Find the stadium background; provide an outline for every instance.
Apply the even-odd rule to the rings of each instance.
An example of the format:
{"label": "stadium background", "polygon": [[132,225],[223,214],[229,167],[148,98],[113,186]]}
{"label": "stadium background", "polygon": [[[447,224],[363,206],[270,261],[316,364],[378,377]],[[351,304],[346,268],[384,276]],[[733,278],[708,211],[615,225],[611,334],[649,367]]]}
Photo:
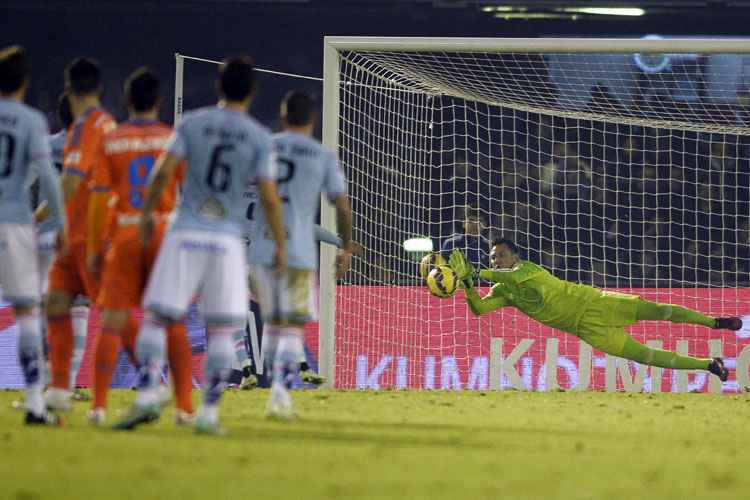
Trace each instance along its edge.
{"label": "stadium background", "polygon": [[[126,74],[136,66],[145,64],[155,68],[166,84],[162,117],[169,123],[172,115],[172,84],[175,52],[213,59],[235,52],[253,53],[259,67],[312,76],[321,76],[323,35],[340,35],[520,37],[525,36],[640,36],[652,33],[664,35],[746,35],[745,16],[719,7],[721,2],[706,2],[694,7],[677,7],[675,2],[637,2],[655,6],[645,16],[634,18],[591,16],[577,19],[501,20],[483,11],[481,3],[442,1],[211,1],[158,4],[147,2],[112,2],[10,1],[1,8],[15,20],[3,29],[3,39],[26,46],[34,58],[34,74],[28,102],[47,112],[51,123],[57,123],[52,111],[56,96],[62,89],[62,68],[73,57],[83,53],[102,61],[105,82],[104,105],[119,118],[125,117],[120,86]],[[743,286],[748,272],[749,219],[735,216],[748,213],[748,144],[740,138],[723,138],[730,146],[714,155],[723,163],[717,166],[712,163],[713,137],[686,136],[699,152],[684,160],[696,171],[710,176],[712,167],[732,172],[722,183],[734,187],[721,195],[720,206],[698,207],[674,206],[674,214],[655,210],[664,196],[681,203],[683,186],[700,184],[701,177],[680,180],[649,167],[661,164],[659,157],[641,158],[643,175],[650,181],[630,191],[629,196],[654,198],[654,210],[606,215],[627,220],[635,234],[643,234],[645,224],[653,228],[654,235],[632,242],[617,242],[609,247],[628,248],[632,255],[619,259],[631,264],[625,269],[594,269],[592,262],[603,257],[594,253],[608,246],[596,238],[606,238],[606,228],[582,233],[576,226],[593,228],[592,218],[610,205],[590,205],[573,225],[566,222],[568,234],[542,235],[533,228],[555,227],[556,221],[531,221],[525,228],[512,221],[496,221],[487,206],[490,226],[506,228],[525,246],[537,247],[531,240],[556,241],[568,262],[544,263],[566,278],[600,285],[647,287],[708,285]],[[685,248],[683,234],[665,234],[660,220],[681,214],[683,209],[726,214],[725,221],[711,223],[720,233],[702,238],[717,243],[699,248]],[[321,92],[317,82],[262,75],[259,98],[251,111],[263,122],[277,130],[277,105],[283,93],[292,87]],[[215,98],[208,82],[214,70],[210,64],[186,66],[185,109],[211,103]],[[416,275],[406,258],[373,265],[373,275],[365,276],[367,284],[411,284],[408,277]],[[467,188],[467,197],[502,198],[514,207],[502,207],[503,212],[517,213],[521,207],[540,203],[521,194],[519,179],[502,178],[496,184],[511,193],[473,193]],[[526,175],[525,181],[538,182],[530,171],[550,161],[561,161],[558,152],[538,150],[536,157],[508,154],[523,161],[515,170]],[[561,127],[538,116],[528,116],[522,126],[533,127],[536,135],[549,134],[557,141],[567,139],[572,148],[580,147],[574,138],[559,137]],[[653,253],[665,274],[648,274],[645,263],[651,242],[658,237],[669,237],[671,252]],[[606,146],[608,130],[596,130],[600,137],[602,169],[618,160]],[[608,89],[595,89],[582,100],[583,107],[612,99]],[[445,164],[446,178],[480,159],[468,157]],[[449,234],[460,221],[447,215],[433,228],[440,235]],[[645,143],[632,145],[633,154],[655,148],[647,142],[661,135],[655,130],[644,133]],[[598,189],[595,177],[576,180],[580,190]],[[701,270],[699,274],[685,275],[684,259],[692,256],[699,261],[688,267]],[[196,322],[191,322],[191,335],[197,347],[202,333]],[[358,236],[367,245],[368,227],[358,227]],[[687,220],[670,227],[692,227],[701,221]],[[127,385],[127,372],[121,372],[117,382]],[[37,54],[50,54],[49,46],[56,48],[53,55],[42,60]],[[3,309],[1,328],[10,327]],[[710,92],[710,82],[701,82],[704,94]],[[466,186],[474,186],[470,175],[464,172]],[[726,120],[745,120],[743,112]],[[602,280],[603,276],[620,278],[623,282]],[[520,131],[520,123],[506,128]],[[434,183],[436,195],[442,191],[438,183]],[[538,185],[528,192],[541,192]],[[549,2],[522,2],[541,5]]]}

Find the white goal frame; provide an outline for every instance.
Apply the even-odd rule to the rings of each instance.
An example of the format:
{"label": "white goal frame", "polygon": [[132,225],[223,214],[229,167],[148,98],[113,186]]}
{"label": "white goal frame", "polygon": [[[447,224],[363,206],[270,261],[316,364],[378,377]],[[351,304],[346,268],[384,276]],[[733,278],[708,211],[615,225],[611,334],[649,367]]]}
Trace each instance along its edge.
{"label": "white goal frame", "polygon": [[[387,51],[410,52],[430,51],[445,52],[560,53],[693,53],[710,54],[714,53],[745,54],[750,53],[750,39],[671,38],[667,39],[562,38],[505,38],[351,37],[325,36],[324,41],[323,144],[338,151],[339,143],[340,76],[340,53],[347,51]],[[332,273],[335,257],[335,250],[322,244],[320,258],[321,271],[320,294],[320,317],[319,362],[320,374],[327,378],[327,387],[335,387],[336,377],[335,343],[336,335],[336,281]],[[321,205],[321,225],[335,231],[335,211],[330,204],[324,201]]]}

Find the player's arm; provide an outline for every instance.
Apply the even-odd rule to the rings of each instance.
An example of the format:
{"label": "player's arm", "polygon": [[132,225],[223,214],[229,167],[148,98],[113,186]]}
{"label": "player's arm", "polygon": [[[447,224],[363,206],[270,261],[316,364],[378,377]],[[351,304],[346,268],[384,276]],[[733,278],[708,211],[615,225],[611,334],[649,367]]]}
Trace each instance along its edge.
{"label": "player's arm", "polygon": [[353,224],[353,216],[347,194],[344,191],[333,199],[336,208],[337,220],[337,228],[341,235],[342,247],[336,258],[336,277],[340,279],[348,272],[351,262],[352,255],[361,250],[361,246],[352,240]]}
{"label": "player's arm", "polygon": [[144,199],[139,227],[142,240],[145,246],[149,244],[153,230],[153,220],[152,216],[155,208],[170,179],[183,161],[183,157],[167,152],[163,152],[158,158],[145,188]]}
{"label": "player's arm", "polygon": [[494,295],[492,291],[483,298],[479,296],[478,292],[473,287],[464,289],[464,292],[467,302],[472,313],[478,316],[491,312],[508,305],[507,301],[501,295]]}
{"label": "player's arm", "polygon": [[110,165],[103,149],[99,148],[97,160],[93,169],[93,183],[90,190],[87,212],[87,263],[91,272],[97,272],[100,265],[107,219],[108,207],[111,194],[109,183],[109,173]]}
{"label": "player's arm", "polygon": [[[36,129],[28,144],[29,149],[28,153],[31,160],[32,172],[38,176],[41,193],[47,200],[44,208],[51,219],[55,228],[59,230],[65,229],[65,214],[59,179],[51,160],[51,150],[46,122],[41,118],[35,125]],[[61,247],[63,253],[67,252],[67,241],[63,231],[59,231]]]}
{"label": "player's arm", "polygon": [[[64,170],[60,178],[61,193],[63,203],[67,204],[84,178],[76,171],[74,173]],[[45,199],[37,208],[34,214],[34,218],[37,223],[44,221],[51,216],[52,210]]]}
{"label": "player's arm", "polygon": [[40,189],[46,200],[45,208],[50,219],[55,229],[60,230],[64,229],[65,219],[63,199],[58,176],[48,158],[35,161],[38,171]]}
{"label": "player's arm", "polygon": [[[453,269],[461,283],[469,307],[474,314],[478,316],[495,310],[505,306],[508,304],[504,297],[500,294],[498,287],[503,285],[497,285],[482,299],[474,288],[474,281],[476,272],[460,250],[454,249],[449,258],[449,266]],[[479,271],[481,276],[483,271]]]}
{"label": "player's arm", "polygon": [[264,210],[271,234],[276,246],[276,266],[279,271],[284,271],[286,268],[286,236],[283,221],[283,214],[282,203],[277,190],[277,186],[275,181],[267,178],[262,178],[257,180],[258,195]]}
{"label": "player's arm", "polygon": [[320,225],[316,224],[314,228],[315,230],[315,237],[316,241],[328,243],[338,248],[342,248],[343,245],[342,240],[338,235],[328,230]]}

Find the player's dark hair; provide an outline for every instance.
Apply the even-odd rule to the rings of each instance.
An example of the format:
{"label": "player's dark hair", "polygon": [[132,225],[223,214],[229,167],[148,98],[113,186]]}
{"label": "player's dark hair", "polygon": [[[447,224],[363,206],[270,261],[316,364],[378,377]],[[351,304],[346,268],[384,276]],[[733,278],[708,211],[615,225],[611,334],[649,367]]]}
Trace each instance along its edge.
{"label": "player's dark hair", "polygon": [[465,207],[464,214],[464,220],[471,218],[477,219],[484,222],[484,217],[481,212],[480,208],[477,206],[470,205]]}
{"label": "player's dark hair", "polygon": [[98,93],[101,89],[101,72],[99,64],[93,59],[83,57],[79,57],[70,62],[66,67],[64,71],[64,76],[66,85],[73,94],[80,96]]}
{"label": "player's dark hair", "polygon": [[310,95],[302,91],[293,90],[287,93],[282,101],[282,114],[289,125],[296,126],[304,126],[309,124],[315,119],[316,107],[315,99]]}
{"label": "player's dark hair", "polygon": [[129,104],[135,111],[142,112],[149,111],[155,107],[159,99],[159,88],[160,84],[159,80],[152,70],[145,66],[138,68],[129,75],[124,84],[124,93]]}
{"label": "player's dark hair", "polygon": [[7,94],[13,93],[20,89],[30,76],[30,62],[26,50],[19,46],[11,46],[0,50],[0,92]]}
{"label": "player's dark hair", "polygon": [[225,59],[223,64],[219,68],[219,79],[218,84],[221,95],[228,100],[235,101],[242,101],[254,92],[255,87],[254,64],[253,60],[248,56],[235,56]]}
{"label": "player's dark hair", "polygon": [[516,255],[520,255],[519,249],[515,243],[511,240],[506,238],[501,237],[497,237],[492,240],[492,247],[499,245],[505,245],[512,253]]}
{"label": "player's dark hair", "polygon": [[57,107],[57,113],[61,124],[65,129],[69,128],[73,121],[74,120],[70,103],[69,97],[67,93],[63,92],[58,98]]}

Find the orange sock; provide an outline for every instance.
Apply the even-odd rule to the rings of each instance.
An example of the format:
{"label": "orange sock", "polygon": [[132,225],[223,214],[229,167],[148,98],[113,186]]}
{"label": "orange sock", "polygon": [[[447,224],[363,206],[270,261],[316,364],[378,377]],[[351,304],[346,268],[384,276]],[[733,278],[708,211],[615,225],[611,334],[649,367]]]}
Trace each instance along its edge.
{"label": "orange sock", "polygon": [[139,323],[131,312],[128,317],[126,325],[122,333],[122,344],[128,356],[131,363],[134,367],[138,368],[139,364],[136,357],[135,353],[137,336],[139,331]]}
{"label": "orange sock", "polygon": [[120,332],[116,330],[105,327],[103,327],[98,337],[95,354],[94,389],[94,395],[92,408],[106,408],[108,391],[111,385],[114,370],[116,366],[121,344]]}
{"label": "orange sock", "polygon": [[52,374],[51,387],[60,389],[69,390],[71,362],[74,348],[74,338],[70,314],[65,314],[61,315],[48,317],[48,336],[49,356]]}
{"label": "orange sock", "polygon": [[193,413],[192,398],[192,372],[191,368],[192,354],[185,324],[180,321],[171,325],[167,330],[167,343],[168,357],[170,368],[174,382],[174,386],[176,401],[176,405],[179,409],[188,413]]}

